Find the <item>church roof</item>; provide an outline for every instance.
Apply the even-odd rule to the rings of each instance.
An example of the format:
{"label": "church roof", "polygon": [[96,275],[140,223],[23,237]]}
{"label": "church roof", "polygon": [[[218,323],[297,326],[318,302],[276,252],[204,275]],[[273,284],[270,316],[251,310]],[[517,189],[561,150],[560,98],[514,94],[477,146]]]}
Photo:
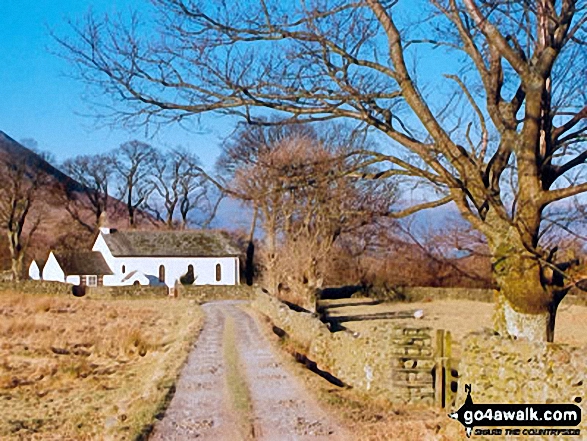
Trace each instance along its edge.
{"label": "church roof", "polygon": [[66,275],[112,275],[113,273],[100,252],[91,252],[53,252],[54,255],[61,268]]}
{"label": "church roof", "polygon": [[241,253],[233,246],[227,234],[219,231],[205,230],[159,231],[120,231],[114,230],[107,234],[102,235],[113,256],[118,257],[219,257],[236,256]]}

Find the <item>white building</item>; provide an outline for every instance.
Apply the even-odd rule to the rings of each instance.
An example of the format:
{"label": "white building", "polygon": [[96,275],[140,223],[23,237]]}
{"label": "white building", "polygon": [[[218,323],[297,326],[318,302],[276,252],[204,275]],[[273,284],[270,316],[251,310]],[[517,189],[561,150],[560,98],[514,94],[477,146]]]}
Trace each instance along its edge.
{"label": "white building", "polygon": [[46,261],[39,259],[34,259],[29,266],[29,277],[33,280],[41,280],[42,276],[41,271],[44,266]]}
{"label": "white building", "polygon": [[69,283],[75,285],[98,286],[103,284],[103,278],[113,274],[100,252],[74,252],[76,253],[51,252],[42,270],[42,279],[48,281],[55,281]]}
{"label": "white building", "polygon": [[[172,287],[183,278],[183,282],[199,285],[232,285],[239,284],[239,253],[231,244],[225,233],[202,230],[168,231],[119,231],[102,227],[90,253],[78,253],[68,254],[52,253],[42,271],[42,279],[61,281],[78,285],[98,285],[113,286],[136,285],[164,285]],[[34,268],[29,268],[29,274],[34,275]]]}

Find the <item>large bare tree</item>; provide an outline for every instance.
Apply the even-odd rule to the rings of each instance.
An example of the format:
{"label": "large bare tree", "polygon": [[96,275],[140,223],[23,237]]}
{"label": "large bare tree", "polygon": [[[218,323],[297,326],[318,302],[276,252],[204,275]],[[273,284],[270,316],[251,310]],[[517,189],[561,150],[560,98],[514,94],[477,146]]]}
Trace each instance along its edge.
{"label": "large bare tree", "polygon": [[[346,153],[356,146],[364,146],[366,141],[364,136],[341,125],[324,125],[320,127],[298,124],[281,125],[275,118],[272,123],[255,125],[245,124],[239,126],[223,145],[223,150],[215,166],[225,184],[219,184],[228,195],[249,205],[252,209],[252,219],[246,256],[245,276],[248,284],[252,286],[255,261],[254,235],[259,218],[264,231],[266,275],[276,273],[272,268],[277,260],[276,250],[280,231],[286,235],[294,235],[291,230],[283,227],[281,220],[287,216],[286,211],[302,208],[324,212],[325,205],[313,207],[305,206],[301,199],[292,201],[296,188],[299,192],[331,186],[340,183],[350,165]],[[378,199],[379,203],[362,212],[362,221],[369,224],[368,217],[374,217],[378,210],[387,212],[392,200],[390,196],[396,194],[391,185],[385,184],[390,191],[387,200]],[[326,210],[331,208],[342,209],[341,197],[330,200],[331,204],[326,206]],[[338,233],[349,230],[351,222],[347,219],[337,225]],[[358,189],[361,184],[345,182],[351,188]],[[358,217],[356,211],[352,217],[356,225]],[[328,225],[321,223],[321,234]],[[324,156],[321,162],[317,159],[320,155]],[[283,205],[288,198],[290,203]],[[364,191],[363,197],[370,192]]]}
{"label": "large bare tree", "polygon": [[10,253],[12,279],[18,282],[21,278],[23,273],[23,265],[26,251],[34,234],[39,226],[42,219],[41,213],[37,210],[32,211],[45,194],[45,199],[52,193],[45,187],[51,183],[43,167],[45,163],[39,155],[28,155],[21,158],[0,158],[0,226],[4,231],[8,240],[8,246]]}
{"label": "large bare tree", "polygon": [[338,127],[336,139],[342,144],[327,144],[336,138],[328,135],[325,139],[308,127],[245,127],[236,133],[232,142],[227,145],[218,163],[230,170],[235,165],[234,178],[227,187],[230,194],[251,204],[259,214],[264,231],[264,283],[275,293],[280,286],[289,288],[288,299],[309,308],[314,308],[316,290],[321,288],[334,250],[334,245],[341,236],[350,235],[365,226],[373,224],[376,218],[388,215],[395,190],[385,181],[367,183],[346,176],[346,170],[353,167],[344,153],[351,147],[352,141],[342,135],[343,131]]}
{"label": "large bare tree", "polygon": [[118,197],[125,202],[129,226],[132,228],[136,227],[138,222],[137,214],[141,213],[141,208],[145,208],[149,197],[154,189],[153,183],[151,179],[157,155],[156,149],[149,144],[134,140],[122,144],[119,149],[114,151],[112,165],[118,186]]}
{"label": "large bare tree", "polygon": [[406,213],[453,202],[463,217],[486,237],[500,291],[499,306],[507,334],[537,340],[553,339],[556,308],[573,282],[565,262],[558,262],[555,251],[542,245],[540,241],[541,220],[551,205],[587,192],[587,183],[582,174],[587,152],[584,145],[587,111],[585,89],[586,64],[585,35],[587,18],[584,0],[526,0],[518,2],[495,0],[434,0],[412,3],[378,0],[312,0],[308,2],[259,1],[238,5],[223,2],[187,0],[153,0],[158,18],[141,22],[135,15],[129,23],[117,23],[92,17],[74,27],[78,37],[60,40],[66,56],[75,63],[82,78],[113,99],[108,108],[117,122],[140,124],[174,122],[202,112],[217,111],[239,115],[254,122],[264,107],[279,112],[290,122],[352,119],[389,139],[389,149],[370,152],[369,164],[378,163],[386,170],[364,178],[408,175],[433,185],[439,196],[412,207]]}
{"label": "large bare tree", "polygon": [[197,155],[184,149],[178,148],[167,152],[156,152],[151,179],[154,190],[154,197],[149,203],[149,210],[170,229],[177,228],[185,229],[192,223],[206,229],[214,219],[219,205],[224,195],[207,179],[207,175],[203,172]]}
{"label": "large bare tree", "polygon": [[69,176],[81,184],[81,188],[64,185],[65,208],[72,218],[88,232],[92,234],[96,232],[103,214],[107,214],[110,198],[111,185],[113,180],[113,156],[108,154],[100,154],[96,155],[81,155],[65,161],[62,168]]}

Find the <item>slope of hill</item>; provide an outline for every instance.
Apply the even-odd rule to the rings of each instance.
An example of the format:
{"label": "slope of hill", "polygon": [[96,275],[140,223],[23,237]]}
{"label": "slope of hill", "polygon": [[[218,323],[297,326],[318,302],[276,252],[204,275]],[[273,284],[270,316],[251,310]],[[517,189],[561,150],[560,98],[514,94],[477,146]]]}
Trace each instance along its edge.
{"label": "slope of hill", "polygon": [[[87,248],[93,239],[91,232],[85,230],[74,220],[65,207],[75,199],[77,209],[84,218],[92,219],[92,214],[84,192],[87,188],[52,165],[39,154],[23,146],[5,133],[0,130],[0,160],[9,163],[24,163],[32,170],[31,175],[37,170],[42,171],[48,178],[43,188],[44,194],[36,199],[27,218],[24,231],[25,239],[28,234],[32,224],[40,218],[39,226],[30,242],[26,261],[38,257],[46,257],[48,250],[56,248]],[[124,218],[121,213],[122,203],[116,199],[112,198],[111,208],[116,213],[108,218],[113,227],[118,227],[124,225]],[[0,270],[5,269],[9,261],[6,240],[3,236],[0,240]],[[5,237],[3,230],[0,234]]]}
{"label": "slope of hill", "polygon": [[84,187],[79,183],[68,176],[49,163],[39,154],[25,147],[0,130],[0,159],[10,162],[20,162],[25,161],[29,164],[33,164],[48,175],[53,182],[61,184],[74,191],[83,191]]}

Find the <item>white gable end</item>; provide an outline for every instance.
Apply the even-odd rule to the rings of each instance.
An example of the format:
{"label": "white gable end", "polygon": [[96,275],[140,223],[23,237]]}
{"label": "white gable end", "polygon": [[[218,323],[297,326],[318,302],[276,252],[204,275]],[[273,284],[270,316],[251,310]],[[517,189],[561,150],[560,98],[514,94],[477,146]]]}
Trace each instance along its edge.
{"label": "white gable end", "polygon": [[41,278],[41,273],[38,265],[36,261],[34,260],[30,263],[28,274],[29,274],[29,278],[33,280],[40,280]]}
{"label": "white gable end", "polygon": [[51,252],[47,261],[43,269],[42,276],[43,280],[52,281],[65,282],[65,274],[57,260],[52,252]]}

